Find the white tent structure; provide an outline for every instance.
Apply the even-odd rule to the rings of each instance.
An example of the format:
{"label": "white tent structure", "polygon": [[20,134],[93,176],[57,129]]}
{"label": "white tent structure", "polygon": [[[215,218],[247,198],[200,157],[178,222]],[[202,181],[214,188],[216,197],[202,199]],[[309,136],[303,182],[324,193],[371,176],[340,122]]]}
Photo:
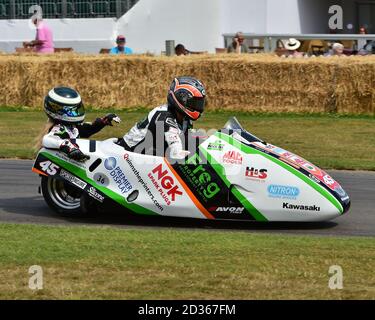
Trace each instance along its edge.
{"label": "white tent structure", "polygon": [[[292,34],[307,33],[326,33],[329,19],[328,8],[333,3],[347,3],[345,8],[351,8],[350,4],[355,0],[204,0],[140,0],[120,19],[110,18],[82,19],[50,19],[46,20],[53,30],[56,47],[73,47],[77,52],[97,53],[102,48],[108,48],[114,45],[115,35],[124,34],[127,38],[128,44],[137,53],[148,52],[158,54],[165,50],[165,40],[173,40],[177,43],[183,43],[189,50],[214,52],[216,47],[224,47],[223,34],[241,31],[248,33],[288,33]],[[31,40],[36,32],[30,28],[27,20],[0,20],[0,50],[11,52],[25,40]]]}

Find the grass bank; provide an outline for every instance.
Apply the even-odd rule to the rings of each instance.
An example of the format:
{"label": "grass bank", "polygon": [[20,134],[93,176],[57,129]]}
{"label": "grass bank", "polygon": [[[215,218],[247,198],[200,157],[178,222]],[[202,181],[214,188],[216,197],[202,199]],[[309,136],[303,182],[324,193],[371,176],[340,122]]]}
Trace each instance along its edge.
{"label": "grass bank", "polygon": [[[237,232],[142,230],[86,227],[54,227],[0,224],[0,299],[179,299],[375,299],[375,279],[374,268],[375,242],[368,238],[330,238],[252,234]],[[43,290],[33,291],[28,288],[29,276],[28,271],[31,264],[43,267],[44,283]],[[328,286],[330,265],[340,265],[343,271],[344,279],[342,290],[331,290]]]}
{"label": "grass bank", "polygon": [[[266,114],[236,113],[237,118],[249,131],[271,143],[291,151],[326,169],[352,169],[375,170],[375,117],[362,116],[312,115],[282,114]],[[30,159],[34,156],[32,149],[35,139],[47,119],[41,111],[11,111],[3,107],[0,116],[0,158],[21,158]],[[147,110],[136,110],[134,111],[121,111],[117,113],[124,119],[121,125],[111,128],[107,128],[97,135],[97,139],[122,136],[136,122],[147,114]],[[206,129],[221,128],[233,113],[227,112],[211,112],[205,114],[203,118],[195,126]],[[88,115],[88,120],[92,120],[98,116],[103,115],[103,111],[90,111]]]}

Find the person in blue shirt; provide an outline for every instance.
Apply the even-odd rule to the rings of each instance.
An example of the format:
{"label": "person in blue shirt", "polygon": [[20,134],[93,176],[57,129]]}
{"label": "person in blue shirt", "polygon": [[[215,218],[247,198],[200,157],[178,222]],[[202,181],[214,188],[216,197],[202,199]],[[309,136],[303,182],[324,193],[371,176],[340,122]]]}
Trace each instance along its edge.
{"label": "person in blue shirt", "polygon": [[126,47],[126,40],[125,36],[119,35],[116,40],[117,46],[113,48],[110,50],[110,54],[114,54],[115,55],[120,54],[124,54],[128,55],[133,54],[132,48]]}

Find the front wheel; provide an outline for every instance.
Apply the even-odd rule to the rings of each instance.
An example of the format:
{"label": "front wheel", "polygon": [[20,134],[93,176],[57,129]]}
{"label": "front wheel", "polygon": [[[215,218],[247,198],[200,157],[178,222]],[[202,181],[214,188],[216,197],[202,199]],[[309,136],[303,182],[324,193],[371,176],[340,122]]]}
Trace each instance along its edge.
{"label": "front wheel", "polygon": [[82,216],[81,203],[82,190],[78,188],[73,186],[66,182],[52,177],[44,177],[43,175],[41,182],[41,187],[43,196],[48,206],[60,215],[66,217],[78,217]]}

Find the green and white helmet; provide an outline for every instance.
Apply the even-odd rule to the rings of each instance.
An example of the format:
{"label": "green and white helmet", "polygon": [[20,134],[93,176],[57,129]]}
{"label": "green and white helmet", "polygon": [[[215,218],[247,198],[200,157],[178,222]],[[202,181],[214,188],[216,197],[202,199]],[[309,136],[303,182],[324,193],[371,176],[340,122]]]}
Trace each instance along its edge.
{"label": "green and white helmet", "polygon": [[73,89],[65,87],[57,87],[50,90],[44,101],[44,110],[49,118],[50,117],[53,121],[65,124],[78,124],[83,122],[85,118],[85,110],[82,101],[81,97],[77,91]]}

